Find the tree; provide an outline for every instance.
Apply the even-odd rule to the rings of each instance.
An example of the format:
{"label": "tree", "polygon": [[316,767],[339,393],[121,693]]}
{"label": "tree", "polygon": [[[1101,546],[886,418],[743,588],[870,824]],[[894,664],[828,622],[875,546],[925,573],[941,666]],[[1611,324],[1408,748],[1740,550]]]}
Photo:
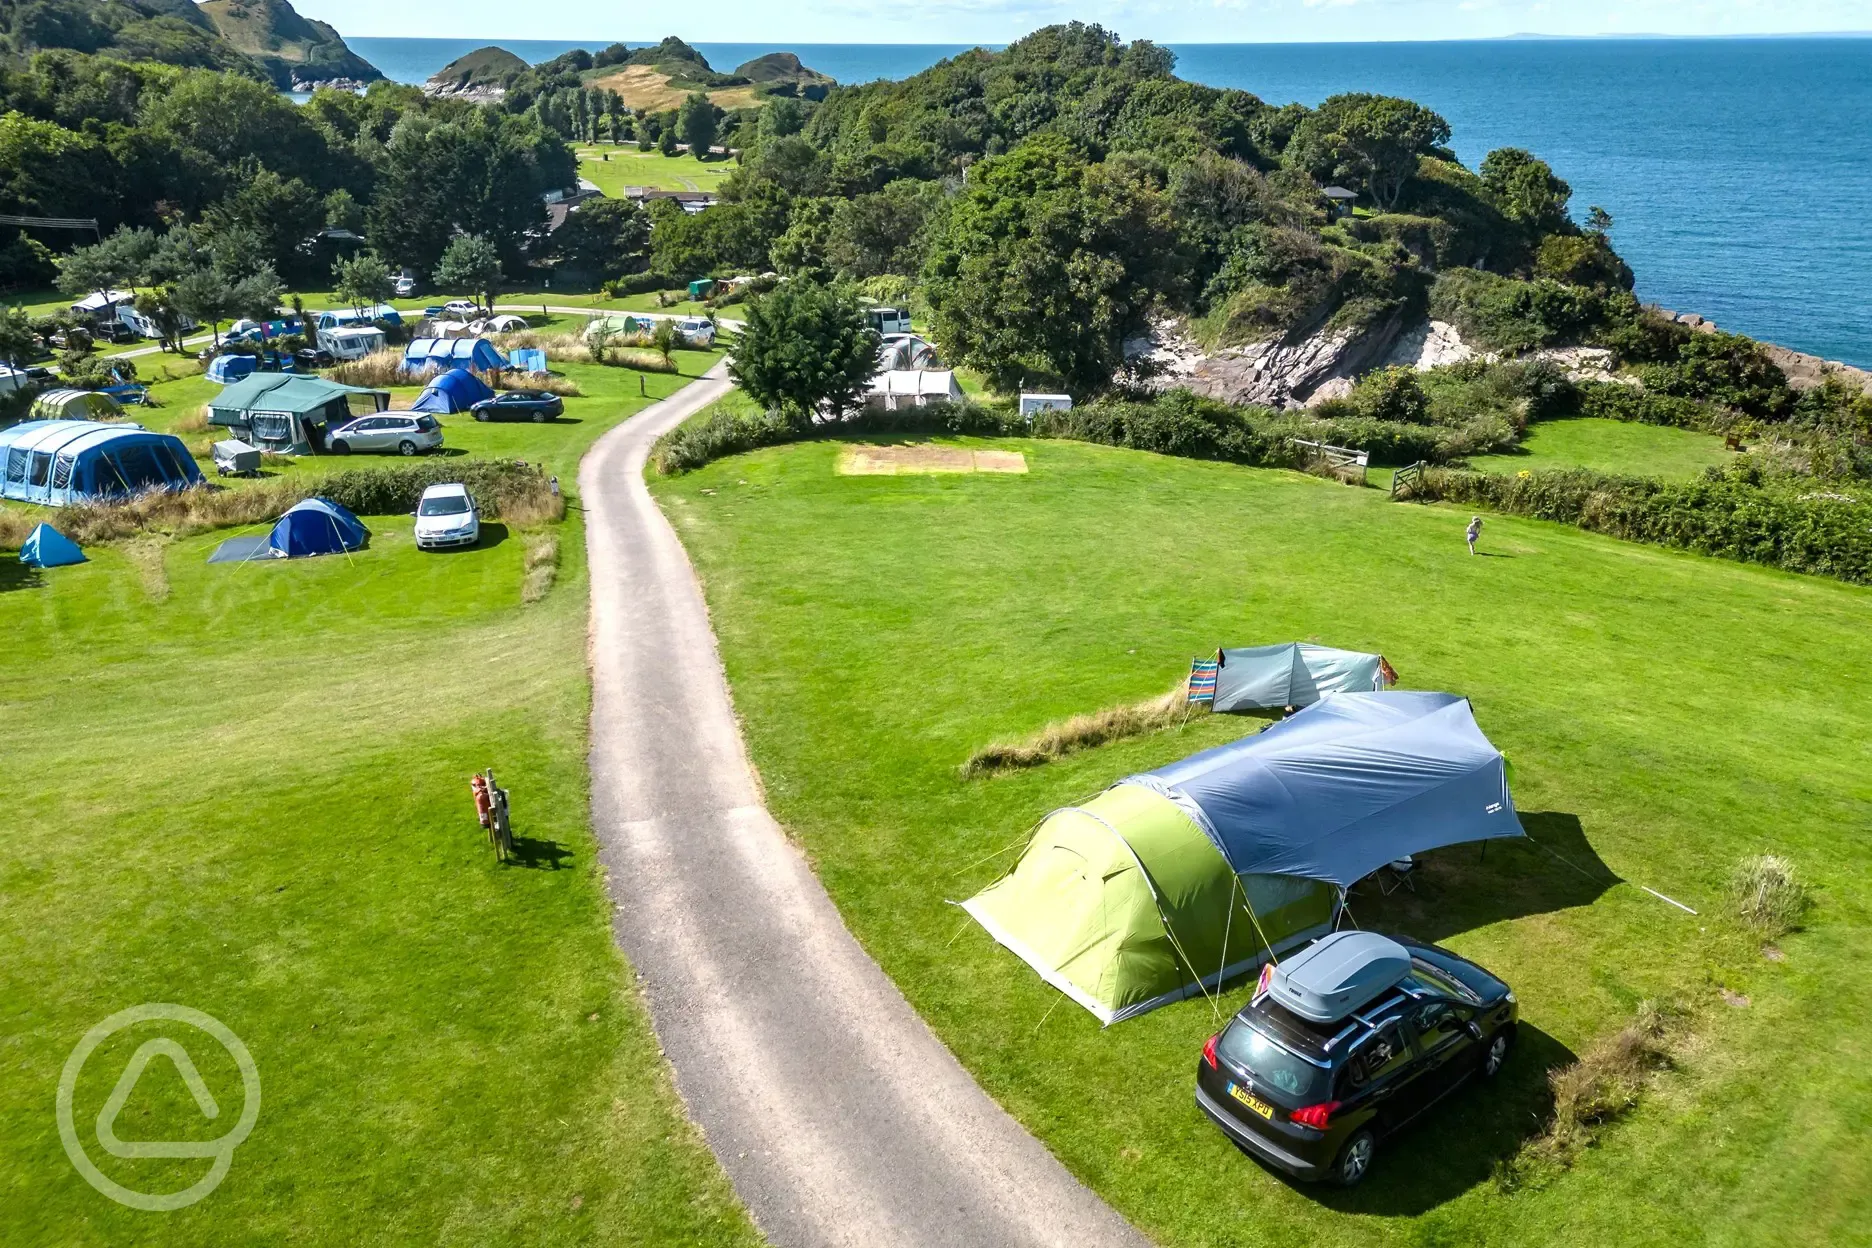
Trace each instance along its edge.
{"label": "tree", "polygon": [[1526,226],[1537,236],[1571,229],[1567,211],[1572,189],[1567,183],[1555,176],[1547,163],[1520,148],[1502,148],[1490,152],[1481,163],[1479,174],[1495,203],[1505,216]]}
{"label": "tree", "polygon": [[680,110],[677,128],[683,141],[688,144],[690,153],[698,160],[706,160],[717,138],[718,122],[715,106],[704,93],[696,92],[686,98]]}
{"label": "tree", "polygon": [[233,285],[224,274],[211,267],[204,267],[182,276],[174,285],[171,296],[175,306],[198,323],[209,326],[218,348],[220,323],[236,316],[236,298]]}
{"label": "tree", "polygon": [[676,129],[672,126],[665,126],[660,129],[656,139],[656,145],[661,154],[667,157],[673,157],[677,154],[678,137]]}
{"label": "tree", "polygon": [[112,290],[131,289],[147,277],[149,265],[157,246],[156,236],[149,229],[121,228],[95,245],[80,248],[58,260],[60,289],[71,294],[107,293]]}
{"label": "tree", "polygon": [[1609,234],[1613,227],[1614,220],[1611,214],[1600,205],[1591,205],[1588,210],[1586,228],[1591,232],[1603,235]]}
{"label": "tree", "polygon": [[651,232],[649,219],[641,207],[629,200],[594,197],[577,206],[550,239],[559,264],[584,271],[606,280],[643,269],[649,246]]}
{"label": "tree", "polygon": [[163,350],[181,350],[181,340],[187,324],[187,316],[177,302],[174,287],[160,286],[139,293],[135,300],[135,308],[155,325],[158,332],[159,347]]}
{"label": "tree", "polygon": [[1042,133],[1006,155],[979,162],[933,238],[924,271],[926,296],[935,314],[935,335],[947,355],[981,369],[999,391],[1013,391],[1031,378],[1085,395],[1103,389],[1123,363],[1123,341],[1142,328],[1157,291],[1175,287],[1179,278],[1176,241],[1165,197],[1126,169],[1089,164],[1062,136]]}
{"label": "tree", "polygon": [[849,290],[793,279],[750,303],[729,369],[736,382],[756,402],[783,415],[795,428],[806,429],[821,412],[837,418],[852,406],[877,370],[878,335],[867,326],[861,304]]}
{"label": "tree", "polygon": [[1362,185],[1378,207],[1388,212],[1395,208],[1421,157],[1448,141],[1451,128],[1442,117],[1417,103],[1394,97],[1354,93],[1331,96],[1297,126],[1287,156],[1320,180],[1352,182]]}
{"label": "tree", "polygon": [[434,273],[434,279],[439,287],[450,290],[461,290],[470,294],[491,313],[503,273],[501,258],[498,249],[487,238],[476,235],[463,235],[452,240],[445,249]]}
{"label": "tree", "polygon": [[368,310],[388,301],[394,296],[394,279],[388,264],[373,252],[361,252],[349,258],[342,258],[335,262],[331,272],[334,292],[337,298],[351,307],[361,316]]}
{"label": "tree", "polygon": [[37,351],[39,338],[32,325],[32,317],[22,305],[11,305],[0,313],[0,359],[4,359],[10,365],[17,367],[20,361],[31,358]]}

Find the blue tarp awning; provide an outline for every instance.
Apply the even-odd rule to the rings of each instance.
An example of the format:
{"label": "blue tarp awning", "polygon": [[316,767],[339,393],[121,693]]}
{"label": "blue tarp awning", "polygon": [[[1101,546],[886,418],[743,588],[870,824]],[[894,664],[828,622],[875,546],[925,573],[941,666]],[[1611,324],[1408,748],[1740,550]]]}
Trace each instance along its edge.
{"label": "blue tarp awning", "polygon": [[1218,712],[1310,706],[1328,693],[1377,691],[1385,688],[1384,661],[1381,655],[1349,651],[1302,642],[1222,650],[1213,709]]}
{"label": "blue tarp awning", "polygon": [[368,531],[352,512],[341,505],[320,496],[300,502],[283,514],[272,530],[267,543],[279,557],[294,557],[338,553],[360,548],[368,536]]}
{"label": "blue tarp awning", "polygon": [[1238,874],[1278,874],[1325,880],[1346,887],[1399,857],[1458,843],[1524,835],[1509,792],[1504,758],[1479,730],[1467,699],[1443,692],[1335,693],[1255,736],[1198,753],[1177,763],[1120,781],[1145,785],[1173,799],[1196,820]]}
{"label": "blue tarp awning", "polygon": [[475,403],[493,396],[493,390],[473,374],[461,368],[453,368],[439,375],[430,382],[412,405],[410,410],[445,414],[466,411]]}

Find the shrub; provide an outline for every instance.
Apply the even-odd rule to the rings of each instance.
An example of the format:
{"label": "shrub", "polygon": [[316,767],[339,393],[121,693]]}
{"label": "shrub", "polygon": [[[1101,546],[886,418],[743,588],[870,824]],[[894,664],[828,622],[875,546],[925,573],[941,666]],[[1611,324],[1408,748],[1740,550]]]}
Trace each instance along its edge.
{"label": "shrub", "polygon": [[1476,270],[1450,268],[1438,277],[1430,293],[1430,315],[1455,325],[1467,342],[1498,352],[1519,353],[1546,346],[1584,341],[1619,318],[1634,315],[1635,303],[1629,295],[1614,295],[1546,279],[1522,281]]}
{"label": "shrub", "polygon": [[1798,878],[1792,861],[1776,855],[1764,854],[1745,859],[1737,865],[1730,882],[1730,896],[1739,919],[1762,938],[1771,940],[1798,928],[1811,902],[1809,888]]}
{"label": "shrub", "polygon": [[1079,751],[1148,734],[1185,721],[1194,713],[1207,713],[1207,706],[1193,707],[1188,702],[1187,679],[1166,694],[1137,703],[1117,706],[1056,722],[1019,741],[993,743],[975,752],[961,765],[960,773],[965,778],[1042,765]]}
{"label": "shrub", "polygon": [[1781,370],[1758,343],[1739,335],[1712,332],[1687,334],[1680,341],[1674,358],[1639,364],[1636,372],[1648,390],[1691,400],[1699,400],[1742,411],[1764,421],[1784,420],[1794,406],[1795,396]]}
{"label": "shrub", "polygon": [[1577,410],[1579,415],[1655,425],[1669,426],[1707,432],[1721,432],[1733,423],[1733,416],[1693,400],[1613,382],[1587,381],[1578,384]]}
{"label": "shrub", "polygon": [[661,475],[673,475],[695,470],[716,459],[783,443],[852,434],[902,434],[932,436],[1008,436],[1028,431],[1007,409],[966,402],[886,411],[863,408],[836,420],[822,420],[805,429],[767,412],[741,412],[725,407],[709,410],[660,438],[651,451],[651,461]]}

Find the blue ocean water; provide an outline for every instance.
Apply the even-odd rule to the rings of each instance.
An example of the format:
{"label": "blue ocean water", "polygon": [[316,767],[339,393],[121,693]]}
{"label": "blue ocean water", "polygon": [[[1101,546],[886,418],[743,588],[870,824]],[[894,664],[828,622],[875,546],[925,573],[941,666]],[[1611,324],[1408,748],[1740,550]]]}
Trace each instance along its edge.
{"label": "blue ocean water", "polygon": [[[1200,82],[1250,91],[1271,103],[1315,103],[1335,92],[1357,90],[1406,96],[1435,108],[1452,123],[1454,149],[1472,167],[1495,146],[1521,146],[1541,155],[1573,186],[1576,217],[1596,203],[1614,215],[1613,239],[1636,271],[1640,296],[1676,310],[1697,312],[1732,330],[1872,368],[1872,100],[1872,39],[1868,38],[1517,40],[1433,43],[1178,45],[1179,74]],[[961,45],[794,45],[803,62],[846,83],[907,76],[961,50]],[[455,57],[488,41],[352,38],[350,45],[395,80],[419,83]],[[714,66],[727,69],[778,47],[772,45],[696,44]],[[500,41],[518,55],[535,62],[596,42]]]}

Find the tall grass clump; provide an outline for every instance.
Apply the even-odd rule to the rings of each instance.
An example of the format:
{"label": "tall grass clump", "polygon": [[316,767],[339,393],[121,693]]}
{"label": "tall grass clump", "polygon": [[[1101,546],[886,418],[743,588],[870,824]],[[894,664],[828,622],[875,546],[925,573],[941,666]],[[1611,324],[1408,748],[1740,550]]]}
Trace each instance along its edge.
{"label": "tall grass clump", "polygon": [[565,397],[579,397],[584,394],[577,382],[568,377],[556,374],[518,374],[510,372],[489,374],[485,379],[492,388],[498,391],[509,390],[541,391]]}
{"label": "tall grass clump", "polygon": [[523,563],[522,602],[530,604],[542,600],[554,585],[560,552],[557,534],[546,532],[527,535]]}
{"label": "tall grass clump", "polygon": [[1730,882],[1730,897],[1741,922],[1764,939],[1772,940],[1798,928],[1811,904],[1810,890],[1798,877],[1792,860],[1777,855],[1763,854],[1747,858],[1738,863]]}
{"label": "tall grass clump", "polygon": [[1036,733],[1017,741],[992,743],[976,751],[961,765],[960,773],[965,778],[1043,765],[1070,754],[1145,735],[1188,721],[1192,714],[1208,714],[1208,707],[1189,705],[1187,679],[1165,694],[1136,703],[1116,706],[1050,723]]}
{"label": "tall grass clump", "polygon": [[404,353],[394,349],[384,349],[358,359],[342,362],[330,371],[331,379],[341,384],[369,388],[386,388],[413,384],[415,380],[403,371]]}
{"label": "tall grass clump", "polygon": [[1535,1184],[1548,1175],[1569,1167],[1582,1151],[1592,1146],[1599,1131],[1633,1109],[1653,1076],[1672,1067],[1674,1050],[1690,1024],[1689,1012],[1669,1003],[1642,1001],[1632,1021],[1617,1032],[1593,1043],[1577,1060],[1547,1074],[1554,1107],[1547,1125],[1505,1164],[1498,1177],[1509,1188]]}

